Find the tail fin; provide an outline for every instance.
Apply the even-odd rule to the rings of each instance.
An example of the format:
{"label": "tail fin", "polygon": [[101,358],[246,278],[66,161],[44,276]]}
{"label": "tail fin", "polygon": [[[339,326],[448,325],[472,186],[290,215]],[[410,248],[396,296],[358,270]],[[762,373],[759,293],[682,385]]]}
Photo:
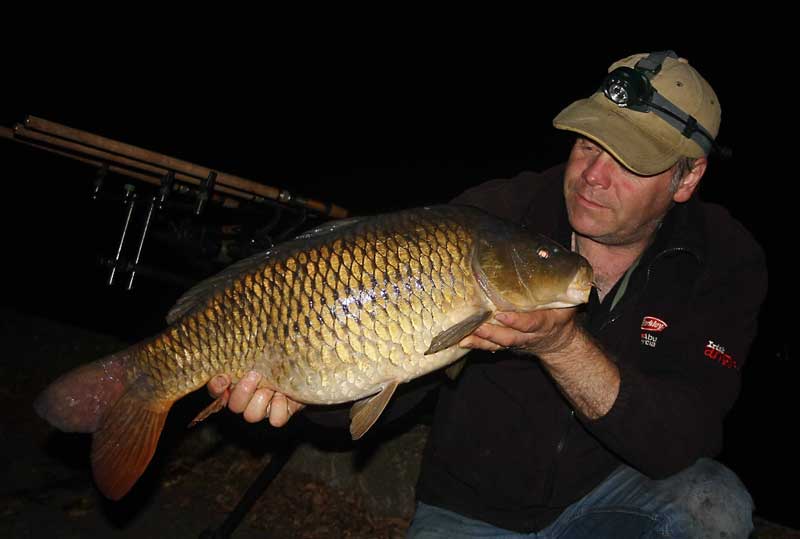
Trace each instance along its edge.
{"label": "tail fin", "polygon": [[37,413],[55,427],[66,432],[94,432],[92,447],[92,468],[97,485],[105,496],[117,500],[126,494],[142,474],[152,458],[168,412],[173,402],[149,399],[136,381],[128,380],[125,363],[131,358],[128,350],[80,367],[60,377],[39,395],[34,405]]}

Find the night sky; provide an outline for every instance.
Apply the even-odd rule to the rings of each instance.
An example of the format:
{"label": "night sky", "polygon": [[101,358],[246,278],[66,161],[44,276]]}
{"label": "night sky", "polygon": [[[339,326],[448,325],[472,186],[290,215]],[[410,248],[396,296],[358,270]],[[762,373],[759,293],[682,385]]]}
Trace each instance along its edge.
{"label": "night sky", "polygon": [[[190,45],[153,61],[153,51],[102,62],[66,57],[41,62],[34,56],[7,71],[11,94],[0,109],[0,125],[9,127],[33,115],[348,208],[353,214],[371,214],[411,206],[443,202],[471,185],[528,169],[542,169],[565,160],[570,139],[552,128],[550,121],[568,103],[597,89],[610,62],[631,53],[664,47],[661,43],[633,46],[593,46],[562,54],[541,50],[522,55],[517,41],[508,55],[501,47],[442,48],[424,53],[401,50],[365,54],[369,43],[349,51],[327,50],[324,46],[298,59],[275,49],[263,54],[230,50],[193,54]],[[141,278],[130,293],[103,283],[109,271],[96,264],[98,254],[111,254],[122,226],[123,210],[109,201],[104,208],[89,200],[95,168],[0,138],[4,193],[3,210],[5,292],[0,307],[39,315],[134,340],[156,331],[181,289]],[[766,191],[752,189],[753,181],[745,176],[743,133],[736,128],[743,123],[735,59],[715,48],[678,49],[713,85],[723,106],[723,118],[719,141],[734,150],[730,161],[713,160],[699,194],[705,199],[726,205],[764,245],[770,267],[770,294],[762,316],[761,330],[745,372],[743,393],[729,420],[724,460],[740,474],[756,496],[762,514],[797,525],[797,518],[774,491],[797,486],[790,473],[798,442],[788,439],[787,410],[796,408],[789,400],[799,370],[787,336],[792,327],[782,314],[788,310],[790,284],[772,224],[788,209],[788,201],[768,202]],[[107,182],[108,193],[119,193],[127,179],[112,175]],[[147,243],[144,260],[158,251]]]}

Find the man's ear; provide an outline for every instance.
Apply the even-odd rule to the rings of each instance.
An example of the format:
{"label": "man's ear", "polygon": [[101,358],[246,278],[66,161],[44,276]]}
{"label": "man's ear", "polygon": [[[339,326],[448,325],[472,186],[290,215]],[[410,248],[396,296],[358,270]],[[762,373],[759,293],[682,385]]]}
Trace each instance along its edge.
{"label": "man's ear", "polygon": [[698,185],[706,170],[708,161],[706,157],[701,157],[696,159],[691,170],[687,172],[681,180],[679,185],[673,196],[673,200],[680,203],[685,202],[690,199]]}

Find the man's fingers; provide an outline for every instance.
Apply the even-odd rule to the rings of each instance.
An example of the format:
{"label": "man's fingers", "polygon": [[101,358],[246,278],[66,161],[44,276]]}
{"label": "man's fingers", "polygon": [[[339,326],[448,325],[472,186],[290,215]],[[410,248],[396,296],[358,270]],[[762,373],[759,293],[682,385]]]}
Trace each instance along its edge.
{"label": "man's fingers", "polygon": [[459,347],[463,348],[483,350],[494,352],[502,349],[503,347],[490,341],[479,337],[473,334],[459,341]]}
{"label": "man's fingers", "polygon": [[256,391],[258,384],[261,379],[261,375],[257,372],[251,371],[243,378],[238,382],[232,391],[228,406],[230,410],[236,413],[243,413]]}
{"label": "man's fingers", "polygon": [[511,328],[503,327],[491,324],[484,324],[477,329],[473,335],[483,340],[495,344],[498,348],[505,347],[511,347],[520,346],[525,335],[517,330]]}
{"label": "man's fingers", "polygon": [[547,315],[542,311],[535,311],[526,313],[508,312],[498,313],[495,317],[496,320],[508,327],[521,332],[528,333],[538,330]]}
{"label": "man's fingers", "polygon": [[269,407],[269,420],[271,425],[275,427],[282,427],[290,420],[293,414],[305,407],[304,405],[288,398],[284,395],[280,393],[275,393]]}
{"label": "man's fingers", "polygon": [[506,326],[524,333],[532,333],[548,329],[548,328],[562,325],[573,317],[577,311],[577,307],[546,309],[530,312],[500,312],[495,315],[495,319]]}
{"label": "man's fingers", "polygon": [[262,378],[260,373],[252,371],[231,388],[229,378],[225,375],[218,375],[208,382],[207,386],[209,393],[216,398],[225,393],[226,389],[230,389],[230,396],[227,403],[230,410],[235,413],[242,413],[245,420],[251,423],[255,423],[263,420],[268,417],[271,424],[276,427],[282,427],[288,422],[292,415],[305,406],[288,398],[284,395],[267,388],[258,388]]}
{"label": "man's fingers", "polygon": [[269,417],[270,424],[275,427],[281,427],[285,425],[291,417],[291,412],[289,409],[288,399],[281,393],[276,393],[273,398],[271,403]]}
{"label": "man's fingers", "polygon": [[267,415],[267,411],[275,391],[265,388],[256,390],[244,411],[243,418],[250,423],[254,423],[262,421]]}
{"label": "man's fingers", "polygon": [[215,399],[220,397],[228,387],[230,384],[229,378],[225,375],[217,375],[210,380],[207,385],[208,390],[210,395]]}

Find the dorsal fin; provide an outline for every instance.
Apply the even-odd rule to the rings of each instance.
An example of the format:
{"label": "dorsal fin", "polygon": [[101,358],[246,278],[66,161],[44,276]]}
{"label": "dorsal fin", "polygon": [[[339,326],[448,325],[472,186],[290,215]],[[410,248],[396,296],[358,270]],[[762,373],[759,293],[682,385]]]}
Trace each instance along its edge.
{"label": "dorsal fin", "polygon": [[310,242],[322,242],[329,234],[357,224],[362,218],[352,218],[344,220],[332,221],[295,237],[268,250],[237,261],[217,274],[198,283],[181,296],[170,310],[166,318],[168,324],[172,324],[177,320],[190,312],[196,307],[203,304],[219,290],[225,289],[238,279],[259,269],[271,259],[283,257],[305,246]]}

